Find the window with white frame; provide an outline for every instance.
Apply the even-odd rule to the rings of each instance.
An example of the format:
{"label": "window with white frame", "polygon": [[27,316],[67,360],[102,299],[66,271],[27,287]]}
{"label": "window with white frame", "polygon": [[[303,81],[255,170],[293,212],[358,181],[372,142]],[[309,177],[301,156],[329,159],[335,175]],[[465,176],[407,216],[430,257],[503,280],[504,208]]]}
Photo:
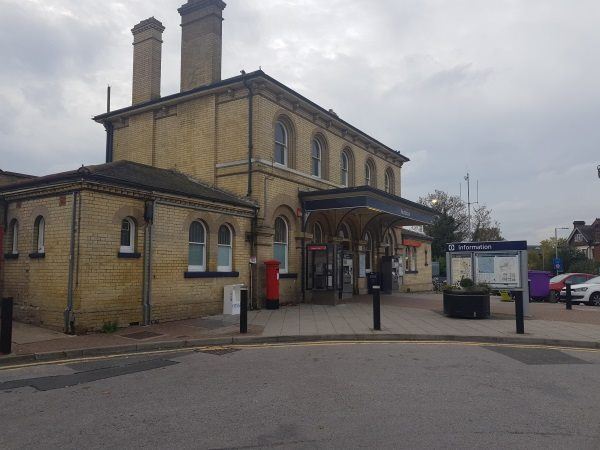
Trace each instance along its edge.
{"label": "window with white frame", "polygon": [[411,259],[410,270],[414,272],[418,271],[417,270],[417,247],[409,247],[409,248],[411,251]]}
{"label": "window with white frame", "polygon": [[322,149],[322,145],[318,139],[314,139],[312,145],[312,175],[316,177],[322,177],[322,156],[323,154]]}
{"label": "window with white frame", "polygon": [[120,253],[134,254],[135,250],[135,239],[136,227],[135,222],[132,218],[128,217],[123,219],[121,223],[120,249]]}
{"label": "window with white frame", "polygon": [[40,254],[45,254],[45,220],[43,216],[38,216],[34,223],[34,247],[36,252]]}
{"label": "window with white frame", "polygon": [[375,169],[373,164],[370,160],[366,162],[365,167],[365,185],[373,187],[375,187]]}
{"label": "window with white frame", "polygon": [[319,222],[315,222],[313,226],[313,242],[316,243],[322,243],[323,241],[323,231],[321,226]]}
{"label": "window with white frame", "polygon": [[395,194],[394,177],[393,172],[389,168],[385,173],[385,177],[384,181],[385,187],[385,192],[392,194]]}
{"label": "window with white frame", "polygon": [[289,231],[287,221],[282,217],[277,217],[274,226],[275,230],[274,237],[274,258],[280,262],[280,273],[287,273],[288,269],[288,247]]}
{"label": "window with white frame", "polygon": [[9,229],[10,233],[9,238],[10,236],[9,244],[10,242],[10,253],[14,255],[18,255],[18,222],[15,218],[11,222],[10,228]]}
{"label": "window with white frame", "polygon": [[204,272],[206,269],[206,229],[203,223],[199,221],[195,221],[191,223],[189,230],[188,266],[188,271],[193,272]]}
{"label": "window with white frame", "polygon": [[341,155],[341,182],[342,186],[347,187],[349,186],[349,166],[350,166],[348,154],[344,151],[343,151]]}
{"label": "window with white frame", "polygon": [[231,228],[227,225],[223,225],[219,228],[218,237],[218,255],[217,270],[220,272],[232,272],[232,233]]}
{"label": "window with white frame", "polygon": [[372,271],[373,245],[373,240],[371,235],[369,231],[365,235],[364,239],[366,243],[365,248],[365,268],[367,273],[370,273]]}
{"label": "window with white frame", "polygon": [[288,130],[286,126],[282,121],[277,121],[275,129],[275,150],[274,161],[279,164],[286,166],[288,165],[289,151],[289,134]]}

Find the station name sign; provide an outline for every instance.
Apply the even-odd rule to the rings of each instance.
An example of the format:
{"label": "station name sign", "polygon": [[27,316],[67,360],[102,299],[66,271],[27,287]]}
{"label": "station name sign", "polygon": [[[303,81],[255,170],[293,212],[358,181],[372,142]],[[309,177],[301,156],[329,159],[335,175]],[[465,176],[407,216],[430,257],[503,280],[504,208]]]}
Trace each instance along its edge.
{"label": "station name sign", "polygon": [[527,250],[527,241],[496,241],[492,242],[467,242],[451,243],[446,245],[446,251],[450,253],[457,252],[482,252],[505,251],[522,251]]}

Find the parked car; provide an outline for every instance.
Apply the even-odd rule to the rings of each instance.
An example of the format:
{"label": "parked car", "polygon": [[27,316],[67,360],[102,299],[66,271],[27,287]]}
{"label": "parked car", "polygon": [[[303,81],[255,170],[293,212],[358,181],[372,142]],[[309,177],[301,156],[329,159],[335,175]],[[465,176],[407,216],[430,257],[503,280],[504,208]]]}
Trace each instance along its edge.
{"label": "parked car", "polygon": [[597,277],[597,275],[581,273],[565,273],[554,277],[549,280],[550,288],[550,301],[555,302],[559,300],[562,289],[565,288],[565,283],[567,281],[573,285],[577,284],[581,284],[593,278]]}
{"label": "parked car", "polygon": [[[572,301],[574,304],[585,303],[592,306],[600,306],[600,277],[596,277],[586,281],[585,283],[572,285],[571,290]],[[566,301],[566,287],[561,290],[560,297],[561,301]]]}

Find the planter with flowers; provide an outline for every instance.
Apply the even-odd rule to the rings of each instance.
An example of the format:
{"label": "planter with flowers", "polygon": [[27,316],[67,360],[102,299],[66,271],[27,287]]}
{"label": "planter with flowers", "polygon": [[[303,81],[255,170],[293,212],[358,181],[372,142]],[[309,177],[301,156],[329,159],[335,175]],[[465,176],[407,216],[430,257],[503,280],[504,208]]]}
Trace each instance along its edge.
{"label": "planter with flowers", "polygon": [[460,281],[459,286],[449,286],[444,289],[443,294],[443,300],[444,314],[449,317],[460,318],[466,318],[485,319],[490,318],[490,288],[486,285],[475,285],[471,279],[465,278]]}

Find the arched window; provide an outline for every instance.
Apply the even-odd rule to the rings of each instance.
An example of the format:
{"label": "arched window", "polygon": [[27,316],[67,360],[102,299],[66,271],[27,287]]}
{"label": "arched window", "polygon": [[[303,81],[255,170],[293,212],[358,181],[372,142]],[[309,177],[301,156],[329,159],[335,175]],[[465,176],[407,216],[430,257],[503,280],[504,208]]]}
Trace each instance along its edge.
{"label": "arched window", "polygon": [[384,181],[385,187],[385,192],[392,194],[396,193],[395,192],[395,184],[394,175],[391,169],[388,168],[385,173],[385,177]]}
{"label": "arched window", "polygon": [[374,164],[372,160],[368,160],[365,165],[365,185],[373,187],[376,187],[376,176]]}
{"label": "arched window", "polygon": [[350,174],[349,172],[350,168],[350,163],[348,154],[344,151],[343,151],[341,155],[341,182],[342,186],[347,187],[349,186]]}
{"label": "arched window", "polygon": [[34,223],[34,248],[37,253],[41,254],[45,253],[45,220],[43,216],[38,216]]}
{"label": "arched window", "polygon": [[322,158],[323,154],[321,142],[317,139],[314,139],[312,143],[312,171],[311,173],[313,176],[321,178],[322,176]]}
{"label": "arched window", "polygon": [[130,253],[130,254],[135,252],[135,239],[136,227],[135,222],[132,218],[128,217],[123,219],[121,223],[120,249],[120,253]]}
{"label": "arched window", "polygon": [[10,251],[13,255],[17,255],[18,253],[18,221],[15,219],[13,219],[10,226],[9,231],[9,239]]}
{"label": "arched window", "polygon": [[190,226],[189,233],[188,269],[191,272],[204,272],[206,269],[206,229],[202,222],[198,221],[194,221]]}
{"label": "arched window", "polygon": [[282,121],[277,121],[275,129],[275,152],[274,159],[276,163],[286,166],[288,166],[289,154],[289,134],[288,130],[286,126]]}
{"label": "arched window", "polygon": [[280,273],[287,273],[288,269],[288,245],[289,233],[287,221],[282,217],[277,217],[274,226],[275,230],[274,239],[274,258],[280,262]]}
{"label": "arched window", "polygon": [[232,232],[229,226],[223,225],[219,228],[218,237],[218,255],[217,270],[220,272],[232,272]]}
{"label": "arched window", "polygon": [[319,222],[315,222],[313,226],[313,242],[316,243],[322,243],[323,241],[323,231],[321,226]]}
{"label": "arched window", "polygon": [[365,248],[365,268],[367,273],[370,273],[372,271],[373,263],[372,265],[373,251],[373,241],[370,232],[366,232],[364,239],[366,243]]}

